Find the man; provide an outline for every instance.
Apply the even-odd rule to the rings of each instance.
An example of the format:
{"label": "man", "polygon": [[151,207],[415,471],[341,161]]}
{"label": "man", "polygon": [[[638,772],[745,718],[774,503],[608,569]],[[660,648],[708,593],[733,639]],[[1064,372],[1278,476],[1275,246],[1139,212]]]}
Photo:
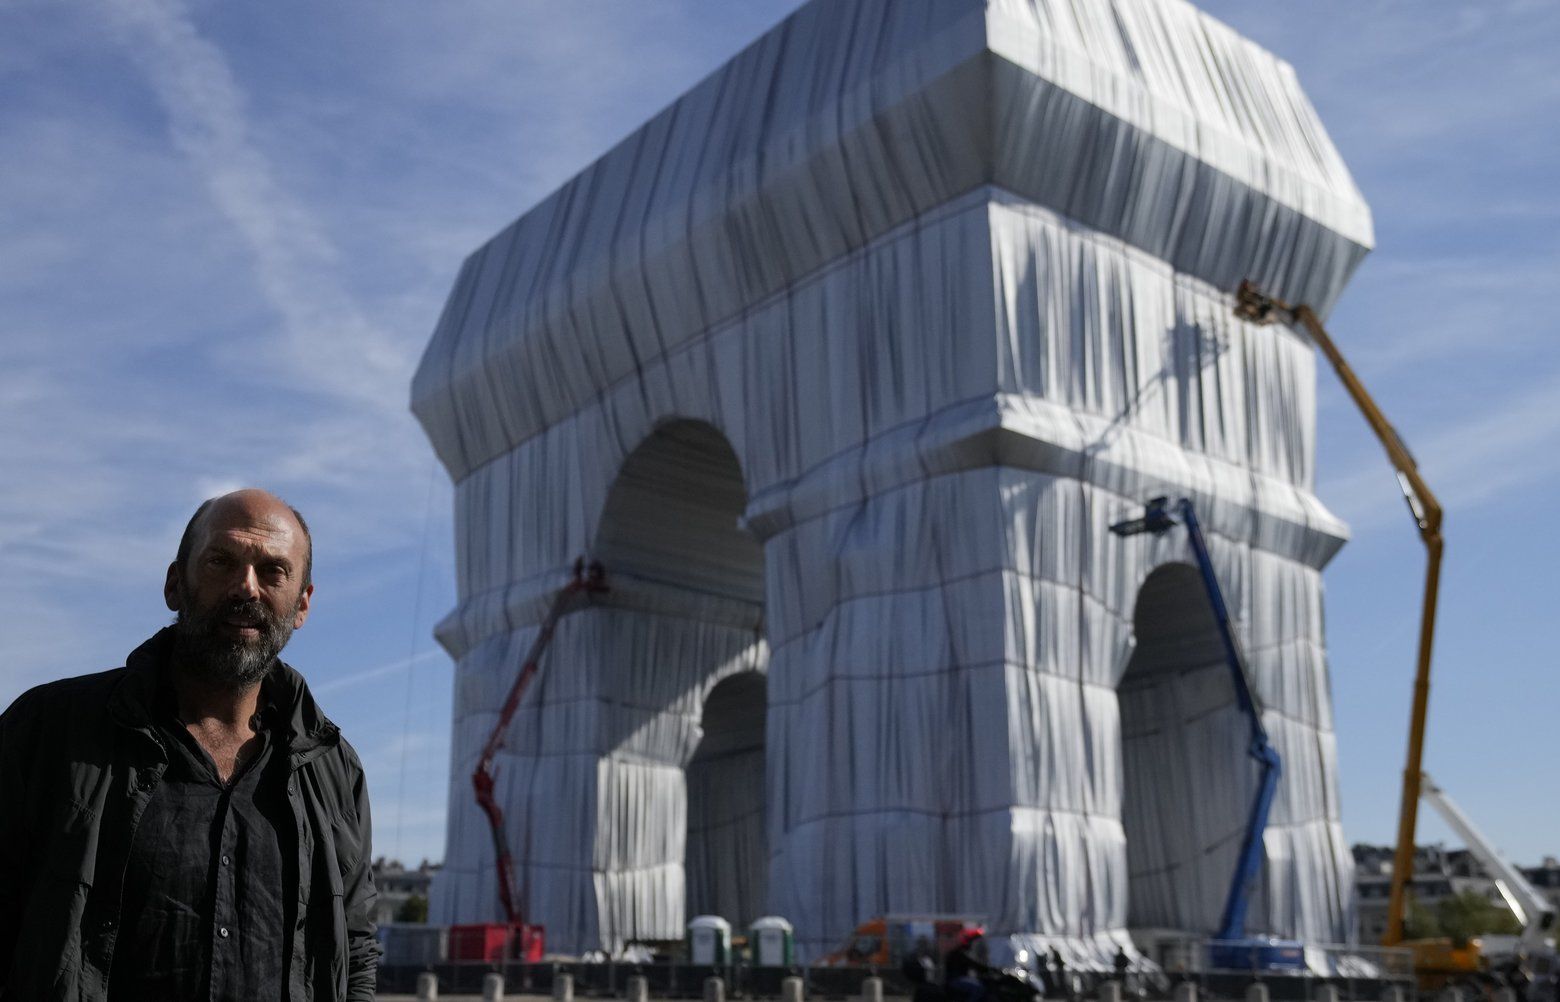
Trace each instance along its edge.
{"label": "man", "polygon": [[192,516],[165,580],[164,599],[177,620],[132,652],[123,668],[39,686],[18,698],[0,719],[0,994],[6,1000],[86,1000],[371,1002],[379,953],[373,919],[376,894],[370,874],[369,809],[361,763],[335,726],[324,716],[298,673],[276,656],[307,618],[313,593],[311,538],[301,515],[270,493],[245,489],[207,502]]}
{"label": "man", "polygon": [[1064,958],[1056,947],[1052,946],[1050,952],[1050,966],[1053,973],[1052,982],[1057,992],[1070,999],[1073,995],[1072,982],[1068,977],[1066,963]]}
{"label": "man", "polygon": [[946,955],[944,961],[944,983],[949,998],[955,1002],[982,1002],[986,995],[986,987],[980,975],[990,970],[985,961],[984,929],[980,928],[966,928],[961,932],[955,945]]}
{"label": "man", "polygon": [[944,997],[936,982],[937,968],[934,949],[927,936],[919,936],[912,950],[907,953],[901,962],[900,969],[902,974],[912,986],[912,1002],[940,1002]]}

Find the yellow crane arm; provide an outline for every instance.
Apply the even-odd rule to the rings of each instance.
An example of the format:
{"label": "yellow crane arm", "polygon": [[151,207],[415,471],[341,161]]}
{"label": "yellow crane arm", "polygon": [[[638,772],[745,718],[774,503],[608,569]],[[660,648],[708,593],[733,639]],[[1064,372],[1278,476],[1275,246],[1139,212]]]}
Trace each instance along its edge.
{"label": "yellow crane arm", "polygon": [[1443,510],[1420,475],[1413,456],[1342,355],[1311,308],[1304,304],[1293,306],[1262,293],[1248,280],[1237,291],[1236,315],[1259,324],[1285,318],[1300,325],[1322,351],[1387,452],[1427,552],[1427,560],[1407,756],[1403,778],[1399,820],[1384,945],[1391,946],[1402,943],[1407,890],[1412,880],[1424,737],[1429,697],[1431,659],[1443,545],[1441,530]]}

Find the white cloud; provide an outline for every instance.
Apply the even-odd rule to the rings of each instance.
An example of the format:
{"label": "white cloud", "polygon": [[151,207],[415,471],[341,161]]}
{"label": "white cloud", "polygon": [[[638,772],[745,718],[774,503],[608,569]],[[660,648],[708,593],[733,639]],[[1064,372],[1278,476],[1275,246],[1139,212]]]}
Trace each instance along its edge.
{"label": "white cloud", "polygon": [[[1518,490],[1560,479],[1560,408],[1560,372],[1541,377],[1508,396],[1496,400],[1483,412],[1462,416],[1457,423],[1423,436],[1412,446],[1427,482],[1446,508],[1468,509]],[[1407,515],[1402,505],[1382,503],[1395,491],[1390,466],[1384,455],[1360,467],[1326,479],[1321,485],[1319,495],[1356,529]]]}
{"label": "white cloud", "polygon": [[[102,0],[117,32],[82,32],[74,8],[37,18],[36,44],[61,58],[34,63],[34,74],[58,74],[0,111],[0,156],[9,164],[0,202],[10,232],[0,247],[0,295],[7,306],[0,364],[0,466],[12,472],[0,493],[0,637],[7,667],[0,674],[0,708],[25,685],[111,666],[162,620],[159,580],[186,519],[200,499],[241,484],[274,486],[309,513],[336,565],[352,574],[358,556],[408,546],[420,537],[431,456],[405,406],[407,382],[443,290],[432,288],[396,334],[375,326],[343,283],[327,220],[286,189],[246,126],[244,96],[220,49],[196,30],[185,7],[161,0]],[[331,584],[332,596],[386,585],[371,579]]]}
{"label": "white cloud", "polygon": [[221,50],[197,31],[186,8],[175,0],[104,0],[125,33],[125,46],[152,84],[166,112],[172,138],[204,183],[209,198],[245,241],[254,256],[259,287],[283,322],[293,363],[291,374],[373,411],[399,408],[410,369],[406,346],[393,345],[331,277],[340,260],[330,238],[311,212],[277,182],[267,156],[249,140],[244,99]]}
{"label": "white cloud", "polygon": [[367,682],[403,672],[418,665],[447,658],[442,649],[433,648],[412,656],[357,670],[311,685],[311,690],[318,696],[352,688]]}
{"label": "white cloud", "polygon": [[446,782],[449,741],[447,732],[442,729],[409,731],[396,734],[363,757],[374,803],[376,838],[380,851],[394,858],[442,858],[441,846],[445,832],[447,787]]}
{"label": "white cloud", "polygon": [[[1352,366],[1371,388],[1410,394],[1433,393],[1445,400],[1439,384],[1456,393],[1482,380],[1518,388],[1535,380],[1531,362],[1554,343],[1555,325],[1533,307],[1533,292],[1545,288],[1560,271],[1560,252],[1535,252],[1515,260],[1463,254],[1409,257],[1400,253],[1369,261],[1329,324],[1329,331]],[[1320,356],[1319,374],[1325,391],[1336,383]]]}

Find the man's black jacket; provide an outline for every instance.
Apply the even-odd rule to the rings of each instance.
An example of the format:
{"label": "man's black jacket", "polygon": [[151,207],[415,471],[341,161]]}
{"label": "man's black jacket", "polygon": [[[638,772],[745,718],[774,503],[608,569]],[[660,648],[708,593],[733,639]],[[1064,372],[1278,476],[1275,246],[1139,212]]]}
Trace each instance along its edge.
{"label": "man's black jacket", "polygon": [[[116,936],[127,852],[137,824],[169,761],[150,718],[157,671],[172,644],[171,630],[163,630],[131,654],[124,668],[43,685],[22,694],[0,718],[0,999],[85,1002],[105,999]],[[373,915],[377,897],[370,871],[370,818],[363,771],[358,756],[319,709],[298,672],[278,662],[275,679],[289,773],[288,794],[297,829],[298,871],[298,924],[291,934],[290,1002],[372,1002],[379,952]]]}

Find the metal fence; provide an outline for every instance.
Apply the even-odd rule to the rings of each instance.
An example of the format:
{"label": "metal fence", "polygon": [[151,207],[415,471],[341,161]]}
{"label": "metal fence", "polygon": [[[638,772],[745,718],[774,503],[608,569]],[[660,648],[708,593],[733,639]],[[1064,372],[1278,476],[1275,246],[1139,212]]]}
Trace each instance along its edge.
{"label": "metal fence", "polygon": [[[862,982],[871,975],[882,979],[886,996],[912,997],[914,989],[897,970],[868,967],[763,967],[741,962],[719,965],[697,965],[674,959],[640,963],[624,961],[450,962],[430,952],[414,962],[386,963],[380,967],[380,991],[412,993],[419,973],[436,972],[442,992],[480,993],[485,974],[501,972],[511,993],[550,995],[557,975],[567,973],[573,977],[574,994],[581,998],[623,998],[629,977],[645,976],[652,998],[701,998],[707,977],[722,977],[729,998],[778,998],[785,977],[801,977],[808,999],[856,999],[862,995]],[[1289,970],[1228,963],[1233,945],[1187,938],[1158,943],[1149,969],[1129,972],[1122,982],[1124,1000],[1169,999],[1180,981],[1195,984],[1202,999],[1240,1001],[1253,981],[1263,983],[1272,1002],[1320,1002],[1329,985],[1343,1001],[1374,1002],[1394,997],[1416,1002],[1411,950],[1308,944],[1304,949],[1304,965]],[[1096,997],[1101,983],[1114,977],[1108,972],[1070,971],[1066,984],[1053,984],[1046,997],[1079,1002]]]}
{"label": "metal fence", "polygon": [[1331,986],[1340,998],[1368,1002],[1395,997],[1412,1000],[1417,996],[1411,949],[1337,944],[1304,944],[1297,957],[1286,957],[1281,961],[1250,942],[1228,942],[1192,938],[1159,942],[1156,959],[1166,982],[1189,981],[1199,986],[1205,996],[1218,999],[1243,998],[1246,987],[1255,982],[1262,982],[1273,1000],[1316,1000]]}
{"label": "metal fence", "polygon": [[660,998],[702,998],[706,979],[716,975],[724,980],[729,998],[779,998],[783,979],[793,976],[802,978],[808,999],[849,999],[861,996],[863,980],[872,975],[882,978],[887,996],[911,996],[911,986],[896,972],[863,967],[761,967],[743,963],[719,965],[699,965],[673,960],[653,963],[564,961],[535,963],[437,962],[380,965],[379,988],[381,992],[413,992],[419,974],[430,971],[438,975],[441,992],[480,992],[485,974],[500,972],[510,993],[549,995],[559,973],[572,975],[574,996],[588,998],[623,998],[628,978],[638,975],[646,978],[650,996]]}

